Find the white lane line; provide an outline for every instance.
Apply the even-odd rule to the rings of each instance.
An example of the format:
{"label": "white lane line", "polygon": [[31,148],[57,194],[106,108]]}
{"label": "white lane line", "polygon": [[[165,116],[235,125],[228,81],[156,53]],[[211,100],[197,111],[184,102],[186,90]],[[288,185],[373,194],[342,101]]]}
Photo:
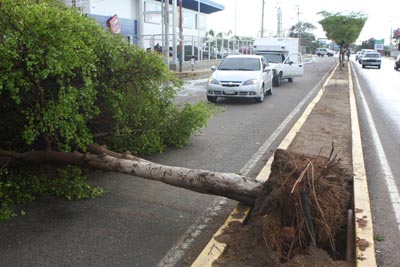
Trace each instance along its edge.
{"label": "white lane line", "polygon": [[205,213],[196,223],[192,224],[186,232],[175,244],[157,265],[157,267],[174,267],[184,256],[187,250],[189,250],[191,245],[194,241],[202,232],[208,225],[213,217],[217,216],[220,211],[227,202],[227,199],[222,197],[217,197],[212,205],[207,209]]}
{"label": "white lane line", "polygon": [[381,142],[368,105],[363,93],[356,73],[354,73],[355,75],[358,90],[365,112],[369,128],[372,138],[374,146],[376,150],[385,180],[388,191],[390,196],[391,202],[395,215],[397,221],[397,225],[400,231],[400,198],[398,190],[389,164]]}

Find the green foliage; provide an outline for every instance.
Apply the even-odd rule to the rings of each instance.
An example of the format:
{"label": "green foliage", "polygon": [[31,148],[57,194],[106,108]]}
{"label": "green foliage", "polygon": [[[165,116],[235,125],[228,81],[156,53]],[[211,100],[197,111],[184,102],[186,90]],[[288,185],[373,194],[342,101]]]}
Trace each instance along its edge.
{"label": "green foliage", "polygon": [[[203,102],[201,102],[196,105],[185,104],[184,108],[181,110],[176,110],[170,113],[168,125],[165,129],[166,136],[169,143],[167,144],[179,147],[186,145],[190,137],[197,131],[205,125],[212,114],[212,110],[211,110],[209,105]],[[175,130],[179,128],[179,131]]]}
{"label": "green foliage", "polygon": [[0,43],[0,73],[0,94],[6,96],[2,101],[13,109],[6,110],[2,120],[11,119],[20,121],[21,128],[17,130],[22,141],[30,145],[45,136],[63,150],[70,151],[73,147],[84,149],[87,143],[92,142],[90,132],[85,122],[99,112],[94,103],[96,99],[95,81],[97,73],[96,64],[99,60],[93,49],[97,41],[106,35],[94,21],[86,19],[78,15],[75,10],[67,8],[57,1],[41,1],[38,5],[36,1],[26,0],[20,0],[14,1],[4,0],[0,12],[0,35],[3,39]]}
{"label": "green foliage", "polygon": [[373,38],[370,38],[370,39],[362,41],[362,43],[360,49],[360,50],[363,49],[375,49],[375,41],[377,41]]}
{"label": "green foliage", "polygon": [[327,38],[335,42],[342,47],[350,45],[356,41],[361,31],[364,26],[367,19],[367,16],[359,12],[352,12],[348,14],[342,13],[330,13],[326,11],[322,11],[317,14],[321,14],[324,18],[319,22],[326,34]]}
{"label": "green foliage", "polygon": [[301,44],[303,47],[307,47],[312,51],[314,51],[318,46],[318,44],[314,41],[316,40],[315,36],[310,32],[312,31],[316,29],[316,28],[313,24],[306,22],[298,22],[290,28],[289,33],[289,37],[297,38],[301,38]]}
{"label": "green foliage", "polygon": [[[0,90],[2,106],[0,118],[10,126],[9,132],[4,132],[3,139],[17,145],[9,148],[23,151],[28,148],[42,149],[49,145],[52,149],[65,151],[80,150],[85,151],[86,145],[93,142],[104,143],[117,150],[124,151],[128,149],[135,153],[146,154],[163,151],[168,145],[183,144],[191,137],[187,134],[203,126],[208,118],[206,111],[199,114],[206,116],[202,119],[190,121],[184,129],[176,128],[177,121],[191,117],[179,115],[199,111],[195,108],[186,107],[182,110],[172,102],[178,88],[183,82],[175,78],[158,54],[144,51],[128,44],[118,36],[105,31],[93,19],[82,16],[73,9],[66,8],[59,2],[54,0],[40,1],[38,5],[35,0],[4,0],[0,12],[0,35],[4,37],[0,45],[0,57],[6,59],[0,62]],[[176,135],[187,138],[177,143]],[[175,135],[164,130],[174,128]],[[178,125],[186,125],[182,120]],[[200,117],[197,113],[193,117]]]}
{"label": "green foliage", "polygon": [[[127,44],[120,35],[115,35],[103,28],[93,19],[79,14],[77,10],[66,7],[60,0],[2,0],[0,8],[0,119],[2,126],[0,133],[0,149],[21,152],[35,150],[78,151],[85,152],[87,145],[93,143],[104,144],[117,151],[129,150],[137,154],[149,154],[164,151],[169,145],[180,147],[187,143],[193,133],[205,125],[212,111],[211,106],[203,104],[179,106],[175,104],[174,97],[182,82],[171,73],[159,55]],[[71,169],[66,172],[55,171],[50,168],[42,168],[40,173],[25,169],[19,170],[9,168],[8,179],[3,173],[0,187],[0,191],[7,200],[2,201],[2,205],[30,201],[40,194],[51,194],[72,199],[86,198],[103,194],[100,189],[93,189],[86,184],[77,172]],[[44,177],[59,177],[56,179],[43,181]],[[5,217],[11,215],[4,210]]]}
{"label": "green foliage", "polygon": [[[46,167],[36,168],[29,168],[17,170],[0,169],[0,220],[8,219],[17,215],[10,207],[16,204],[22,204],[31,202],[41,196],[48,195],[62,197],[71,200],[91,199],[102,196],[107,192],[104,189],[89,185],[86,180],[86,177],[79,168],[68,166],[64,168],[54,169]],[[26,214],[22,210],[20,214]],[[30,173],[29,177],[26,173]]]}

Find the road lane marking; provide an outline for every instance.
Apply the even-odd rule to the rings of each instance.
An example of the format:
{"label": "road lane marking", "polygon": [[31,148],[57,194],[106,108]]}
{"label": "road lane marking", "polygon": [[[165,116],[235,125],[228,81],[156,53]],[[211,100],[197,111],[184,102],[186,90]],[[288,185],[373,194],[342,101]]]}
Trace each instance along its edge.
{"label": "road lane marking", "polygon": [[222,197],[217,197],[212,205],[208,208],[203,216],[193,224],[189,228],[181,238],[174,245],[157,265],[157,267],[174,267],[181,260],[182,260],[186,252],[197,237],[202,233],[203,229],[207,228],[209,223],[213,217],[217,216],[219,212],[227,202],[227,199]]}
{"label": "road lane marking", "polygon": [[400,231],[400,198],[398,190],[395,182],[394,177],[389,164],[385,153],[377,130],[367,102],[361,88],[358,78],[357,74],[355,72],[356,81],[362,104],[366,114],[366,118],[368,122],[367,124],[371,134],[374,146],[376,150],[385,180],[388,191],[390,196],[391,202],[395,215],[397,223],[398,228]]}

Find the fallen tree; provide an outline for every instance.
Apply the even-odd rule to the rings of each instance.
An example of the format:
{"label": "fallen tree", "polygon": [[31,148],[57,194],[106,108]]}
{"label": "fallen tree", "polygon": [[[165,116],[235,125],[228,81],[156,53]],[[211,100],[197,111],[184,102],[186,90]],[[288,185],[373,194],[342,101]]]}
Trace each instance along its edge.
{"label": "fallen tree", "polygon": [[14,167],[26,164],[45,164],[66,166],[71,165],[90,169],[115,172],[161,182],[174,186],[188,189],[196,192],[222,196],[248,204],[253,205],[262,187],[262,184],[253,179],[233,173],[223,173],[197,169],[191,169],[179,167],[162,165],[136,157],[129,152],[122,154],[111,151],[103,147],[99,147],[91,144],[88,148],[90,153],[51,151],[31,151],[22,153],[0,150],[0,163],[9,167]]}

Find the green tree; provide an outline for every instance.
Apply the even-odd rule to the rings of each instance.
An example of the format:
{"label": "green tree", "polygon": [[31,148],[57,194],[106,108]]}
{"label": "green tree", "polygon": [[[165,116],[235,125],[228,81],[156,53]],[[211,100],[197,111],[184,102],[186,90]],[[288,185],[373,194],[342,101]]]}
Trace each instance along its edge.
{"label": "green tree", "polygon": [[[204,126],[211,115],[211,108],[202,102],[194,105],[177,106],[173,101],[181,82],[168,69],[158,54],[146,51],[129,45],[118,35],[114,35],[100,27],[95,20],[81,15],[74,9],[66,7],[64,3],[58,0],[2,0],[0,6],[0,119],[2,126],[0,132],[0,165],[8,170],[0,170],[0,203],[6,203],[2,197],[16,194],[2,191],[8,188],[20,188],[12,185],[14,181],[46,176],[52,181],[56,177],[65,177],[62,171],[55,172],[45,168],[26,168],[21,172],[17,157],[11,162],[9,156],[30,151],[61,152],[65,159],[77,153],[86,152],[89,145],[96,144],[106,145],[116,151],[129,151],[140,155],[161,152],[169,146],[181,147],[187,143],[194,132]],[[45,184],[44,179],[35,179],[42,182],[40,192],[49,192],[42,187],[54,187],[54,183]],[[48,163],[48,156],[42,156],[37,162]]]}
{"label": "green tree", "polygon": [[307,47],[311,49],[310,50],[314,51],[317,45],[316,44],[315,39],[316,41],[315,35],[311,32],[317,28],[312,24],[307,22],[298,22],[298,23],[292,26],[289,31],[289,37],[297,38],[301,38],[301,44],[303,47]]}
{"label": "green tree", "polygon": [[341,12],[335,13],[331,13],[326,11],[322,11],[317,13],[325,17],[321,20],[319,22],[326,34],[326,37],[331,40],[338,44],[340,48],[340,56],[339,58],[341,62],[344,57],[345,50],[343,50],[356,41],[360,33],[364,26],[367,19],[366,15],[359,12],[352,12],[348,14],[342,13]]}
{"label": "green tree", "polygon": [[370,38],[370,39],[362,41],[361,48],[362,49],[375,49],[375,40],[374,38]]}

